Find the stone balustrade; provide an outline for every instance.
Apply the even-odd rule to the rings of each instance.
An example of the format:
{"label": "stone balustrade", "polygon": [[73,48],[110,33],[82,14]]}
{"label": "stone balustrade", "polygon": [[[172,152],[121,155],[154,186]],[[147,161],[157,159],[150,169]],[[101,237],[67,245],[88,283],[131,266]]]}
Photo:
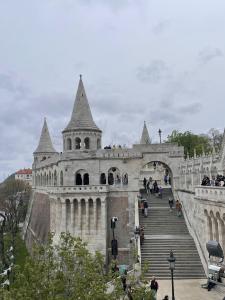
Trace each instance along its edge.
{"label": "stone balustrade", "polygon": [[195,187],[195,198],[217,202],[221,202],[225,204],[225,187],[206,186],[205,186],[199,186]]}
{"label": "stone balustrade", "polygon": [[46,191],[51,194],[54,193],[54,194],[71,193],[105,193],[109,191],[109,187],[105,185],[86,185],[84,186],[44,186],[45,187],[41,186],[36,187],[37,190]]}

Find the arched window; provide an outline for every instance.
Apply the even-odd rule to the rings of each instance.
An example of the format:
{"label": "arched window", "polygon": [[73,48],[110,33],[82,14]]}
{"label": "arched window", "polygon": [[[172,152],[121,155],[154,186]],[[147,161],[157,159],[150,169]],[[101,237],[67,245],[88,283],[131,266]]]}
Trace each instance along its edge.
{"label": "arched window", "polygon": [[100,184],[106,184],[106,178],[105,173],[102,173],[100,176]]}
{"label": "arched window", "polygon": [[123,173],[123,178],[122,179],[123,185],[127,185],[128,183],[128,175],[126,172],[124,175]]}
{"label": "arched window", "polygon": [[67,138],[67,150],[72,150],[72,143],[71,138]]}
{"label": "arched window", "polygon": [[54,174],[54,186],[57,186],[57,173],[55,169]]}
{"label": "arched window", "polygon": [[60,174],[60,186],[63,186],[63,171],[61,171]]}
{"label": "arched window", "polygon": [[77,173],[75,177],[75,184],[78,185],[82,185],[82,177],[80,173]]}
{"label": "arched window", "polygon": [[51,178],[51,172],[49,172],[49,185],[51,186],[52,185]]}
{"label": "arched window", "polygon": [[108,184],[111,185],[118,184],[118,186],[121,182],[120,172],[118,168],[114,167],[113,167],[109,169],[108,174]]}
{"label": "arched window", "polygon": [[87,136],[84,140],[84,143],[85,149],[90,149],[90,140]]}
{"label": "arched window", "polygon": [[78,136],[75,140],[75,149],[80,149],[81,147],[81,140]]}
{"label": "arched window", "polygon": [[85,185],[89,185],[89,174],[87,173],[85,173],[83,177],[83,184]]}
{"label": "arched window", "polygon": [[99,137],[97,140],[97,149],[100,149],[101,147],[101,141]]}
{"label": "arched window", "polygon": [[113,173],[109,172],[111,173],[108,173],[108,183],[109,185],[113,185],[114,184],[114,180]]}

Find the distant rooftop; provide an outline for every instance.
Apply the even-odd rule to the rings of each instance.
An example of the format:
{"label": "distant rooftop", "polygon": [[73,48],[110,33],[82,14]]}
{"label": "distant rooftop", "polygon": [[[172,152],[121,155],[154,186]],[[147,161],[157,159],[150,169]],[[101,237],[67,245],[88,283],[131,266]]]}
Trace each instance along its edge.
{"label": "distant rooftop", "polygon": [[29,169],[22,169],[16,172],[16,174],[24,175],[31,174],[32,174],[32,169],[28,168]]}

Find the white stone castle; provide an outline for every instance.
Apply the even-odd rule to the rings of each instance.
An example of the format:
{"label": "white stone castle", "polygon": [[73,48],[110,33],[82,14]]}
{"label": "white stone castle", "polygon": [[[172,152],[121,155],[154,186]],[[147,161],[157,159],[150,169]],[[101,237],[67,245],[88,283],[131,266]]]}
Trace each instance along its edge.
{"label": "white stone castle", "polygon": [[111,234],[110,221],[113,216],[118,216],[115,232],[118,242],[120,262],[129,262],[131,253],[130,239],[133,235],[134,228],[138,223],[136,199],[149,165],[153,163],[160,163],[166,166],[171,178],[171,185],[174,196],[179,198],[182,202],[186,221],[197,245],[203,262],[207,255],[204,245],[210,238],[218,239],[225,251],[225,188],[199,186],[204,175],[211,176],[224,173],[225,167],[225,135],[224,137],[221,152],[188,159],[184,159],[184,149],[174,144],[165,143],[151,144],[147,128],[145,123],[139,144],[134,144],[132,148],[124,148],[102,149],[102,131],[94,122],[81,77],[80,78],[71,119],[68,124],[62,132],[63,144],[63,151],[59,153],[54,149],[50,136],[46,120],[45,120],[38,146],[34,153],[33,172],[33,194],[29,207],[24,231],[27,245],[31,246],[34,241],[44,242],[49,232],[55,232],[55,243],[57,241],[61,232],[70,232],[73,236],[78,236],[88,243],[90,251],[100,250],[108,261],[111,256]]}

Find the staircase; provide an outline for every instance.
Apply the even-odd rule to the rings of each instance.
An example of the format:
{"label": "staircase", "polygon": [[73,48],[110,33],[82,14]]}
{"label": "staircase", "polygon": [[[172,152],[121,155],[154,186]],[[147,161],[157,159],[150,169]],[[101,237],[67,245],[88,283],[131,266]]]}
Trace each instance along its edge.
{"label": "staircase", "polygon": [[144,275],[148,278],[155,276],[159,279],[170,279],[171,277],[168,260],[170,250],[173,250],[176,260],[174,274],[174,279],[190,279],[205,278],[205,274],[193,239],[189,233],[183,217],[178,217],[174,206],[172,213],[170,212],[168,202],[168,197],[173,197],[171,189],[168,188],[163,190],[163,195],[162,199],[153,194],[149,196],[142,194],[143,198],[147,199],[149,204],[148,213],[148,217],[144,218],[140,210],[139,215],[140,225],[144,226],[145,239],[143,244],[141,247],[141,254],[142,268],[147,261],[149,265],[147,273]]}

